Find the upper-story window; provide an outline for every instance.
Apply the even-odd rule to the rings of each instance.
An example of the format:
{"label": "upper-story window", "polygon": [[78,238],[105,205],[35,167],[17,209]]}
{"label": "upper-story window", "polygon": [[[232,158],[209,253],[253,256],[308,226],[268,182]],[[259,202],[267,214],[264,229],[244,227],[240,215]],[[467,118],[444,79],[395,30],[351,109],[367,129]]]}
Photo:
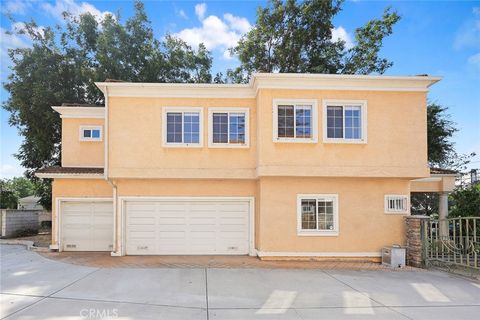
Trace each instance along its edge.
{"label": "upper-story window", "polygon": [[100,126],[80,126],[80,141],[102,141],[102,127]]}
{"label": "upper-story window", "polygon": [[324,142],[329,143],[367,143],[367,138],[366,122],[367,114],[367,105],[366,101],[350,100],[351,101],[329,100],[325,100],[324,103],[323,124],[324,130]]}
{"label": "upper-story window", "polygon": [[317,142],[317,108],[315,100],[275,100],[273,106],[273,142]]}
{"label": "upper-story window", "polygon": [[163,123],[164,123],[163,128],[163,146],[180,147],[201,147],[203,143],[202,134],[203,136],[203,128],[202,121],[203,123],[202,108],[190,107],[174,108],[176,107],[169,107],[164,108]]}
{"label": "upper-story window", "polygon": [[249,113],[248,108],[218,108],[209,108],[209,147],[248,147],[249,143]]}

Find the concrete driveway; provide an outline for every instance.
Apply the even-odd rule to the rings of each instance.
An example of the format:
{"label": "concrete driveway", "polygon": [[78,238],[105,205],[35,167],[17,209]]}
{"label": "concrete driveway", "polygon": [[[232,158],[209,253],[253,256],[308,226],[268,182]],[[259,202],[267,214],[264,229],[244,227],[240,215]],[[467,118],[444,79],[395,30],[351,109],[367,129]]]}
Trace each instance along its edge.
{"label": "concrete driveway", "polygon": [[300,269],[267,269],[133,268],[96,268],[67,264],[45,258],[20,246],[1,245],[1,295],[0,310],[1,318],[12,319],[208,319],[447,319],[475,319],[480,313],[480,283],[434,271],[422,272],[407,271],[403,272]]}

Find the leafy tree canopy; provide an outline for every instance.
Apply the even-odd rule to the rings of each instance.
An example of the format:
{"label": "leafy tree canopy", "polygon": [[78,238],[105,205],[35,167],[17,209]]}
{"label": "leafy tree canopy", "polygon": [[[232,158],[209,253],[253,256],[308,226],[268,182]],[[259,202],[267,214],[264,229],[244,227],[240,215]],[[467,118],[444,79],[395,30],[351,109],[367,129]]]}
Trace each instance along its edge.
{"label": "leafy tree canopy", "polygon": [[469,185],[469,186],[456,189],[449,197],[450,203],[449,217],[480,217],[480,183],[475,185]]}
{"label": "leafy tree canopy", "polygon": [[35,186],[29,179],[22,177],[18,177],[11,179],[0,179],[0,208],[7,208],[16,209],[18,201],[18,199],[29,196],[34,194],[35,190]]}
{"label": "leafy tree canopy", "polygon": [[272,0],[268,6],[258,8],[255,27],[242,37],[237,46],[231,49],[231,53],[238,55],[240,66],[235,70],[228,70],[225,81],[236,82],[246,82],[252,72],[311,73],[344,74],[365,74],[376,73],[383,74],[393,63],[379,56],[384,38],[393,33],[393,27],[400,19],[399,15],[389,8],[385,9],[383,16],[379,19],[373,19],[355,30],[355,44],[349,48],[344,40],[332,39],[333,21],[334,16],[340,12],[343,0],[326,1],[322,0],[307,0],[303,1],[289,0]]}
{"label": "leafy tree canopy", "polygon": [[9,55],[13,63],[11,68],[12,72],[4,86],[10,95],[2,107],[10,113],[9,123],[17,127],[24,139],[16,156],[20,160],[23,167],[28,168],[27,176],[33,179],[33,172],[38,168],[60,164],[60,147],[61,137],[59,116],[50,107],[54,105],[59,105],[65,102],[98,104],[103,102],[103,96],[93,83],[107,78],[141,82],[212,82],[210,71],[212,62],[211,53],[201,44],[196,51],[183,41],[167,34],[162,41],[156,39],[142,3],[135,2],[135,12],[133,16],[122,23],[119,16],[108,15],[100,22],[89,12],[76,17],[67,12],[64,13],[65,25],[40,29],[34,21],[25,24],[18,32],[31,37],[32,47],[9,50]]}

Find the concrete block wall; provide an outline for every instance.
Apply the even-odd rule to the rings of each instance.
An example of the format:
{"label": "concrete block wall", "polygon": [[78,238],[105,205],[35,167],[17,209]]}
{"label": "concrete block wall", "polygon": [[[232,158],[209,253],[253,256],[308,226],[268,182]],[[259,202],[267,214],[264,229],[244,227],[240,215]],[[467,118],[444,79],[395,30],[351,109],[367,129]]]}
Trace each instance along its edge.
{"label": "concrete block wall", "polygon": [[11,237],[16,236],[18,232],[25,230],[33,230],[38,231],[39,227],[39,215],[41,212],[41,210],[23,210],[5,209],[1,209],[1,237]]}

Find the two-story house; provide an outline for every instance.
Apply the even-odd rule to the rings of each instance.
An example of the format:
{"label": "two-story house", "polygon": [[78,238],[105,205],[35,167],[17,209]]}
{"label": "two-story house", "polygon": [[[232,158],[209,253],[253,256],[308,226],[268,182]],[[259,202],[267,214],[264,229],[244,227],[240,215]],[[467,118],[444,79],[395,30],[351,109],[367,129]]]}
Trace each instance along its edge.
{"label": "two-story house", "polygon": [[409,214],[409,197],[414,179],[432,184],[427,159],[426,103],[428,87],[440,78],[424,76],[399,77],[386,76],[300,74],[254,74],[249,84],[186,84],[107,82],[96,83],[105,96],[105,106],[66,105],[53,107],[62,117],[62,166],[42,169],[36,175],[53,179],[53,224],[51,249],[78,251],[111,251],[113,255],[217,254],[256,255],[263,258],[294,257],[378,258],[382,246],[405,243],[404,217]]}

